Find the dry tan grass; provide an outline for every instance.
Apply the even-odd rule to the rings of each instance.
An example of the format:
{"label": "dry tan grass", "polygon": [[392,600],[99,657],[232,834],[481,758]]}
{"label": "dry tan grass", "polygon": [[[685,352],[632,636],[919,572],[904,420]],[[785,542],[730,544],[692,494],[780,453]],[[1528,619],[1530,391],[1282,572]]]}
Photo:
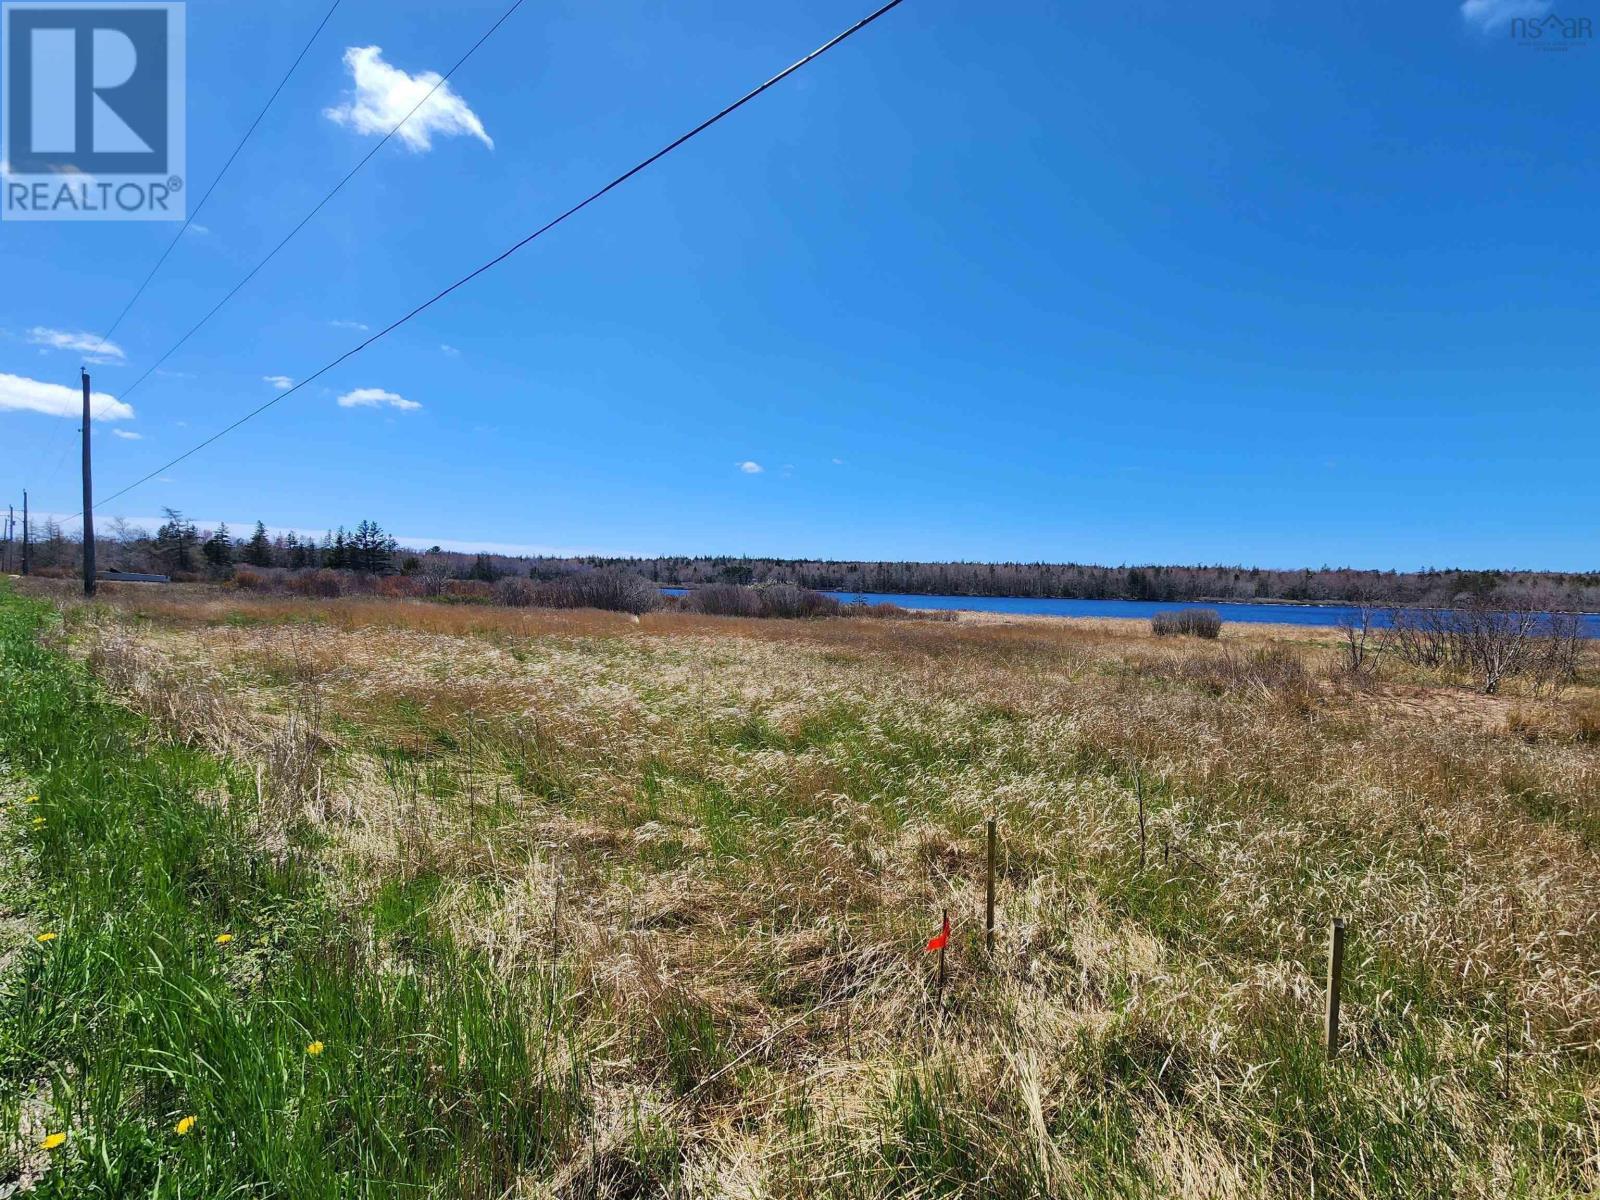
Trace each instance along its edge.
{"label": "dry tan grass", "polygon": [[[1220,645],[1158,641],[1136,622],[783,622],[523,610],[360,599],[312,601],[116,591],[112,610],[78,621],[77,644],[107,683],[180,736],[271,765],[277,820],[321,825],[328,875],[358,914],[385,888],[423,886],[429,918],[515,975],[557,960],[584,980],[598,1110],[593,1155],[529,1194],[621,1188],[659,1140],[680,1192],[711,1195],[913,1194],[983,1188],[918,1140],[927,1120],[985,1171],[994,1194],[1253,1196],[1433,1194],[1558,1196],[1596,1190],[1600,1157],[1600,746],[1584,734],[1597,676],[1558,698],[1486,698],[1414,677],[1355,690],[1328,678],[1332,636],[1294,627],[1228,628]],[[1316,1052],[1322,944],[1330,915],[1352,921],[1347,1060],[1331,1071]],[[982,820],[994,813],[1004,829],[1000,952],[992,965],[981,953]],[[959,931],[941,1006],[919,946],[947,905]],[[1134,772],[1149,802],[1149,866],[1137,866]],[[329,778],[325,805],[306,795],[318,763]]]}

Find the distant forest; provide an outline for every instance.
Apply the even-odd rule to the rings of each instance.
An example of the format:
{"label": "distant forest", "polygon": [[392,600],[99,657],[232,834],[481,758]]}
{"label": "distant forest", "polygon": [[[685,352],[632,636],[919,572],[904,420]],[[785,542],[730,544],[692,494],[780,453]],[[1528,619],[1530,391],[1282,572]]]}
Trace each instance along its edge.
{"label": "distant forest", "polygon": [[1545,608],[1591,611],[1600,606],[1600,571],[1585,573],[1439,570],[1387,572],[1340,568],[1280,570],[1239,566],[1097,565],[1066,563],[866,562],[717,556],[642,558],[541,558],[530,560],[531,575],[601,567],[635,572],[659,584],[693,587],[716,583],[791,583],[824,591],[1141,600],[1166,602],[1210,600],[1316,602],[1368,602],[1408,606],[1447,605],[1464,596],[1494,596],[1505,601],[1534,603]]}
{"label": "distant forest", "polygon": [[[1367,602],[1380,605],[1446,607],[1468,596],[1548,610],[1600,611],[1600,573],[1438,570],[1387,572],[1328,567],[1288,570],[1216,565],[1097,565],[1070,563],[872,562],[723,556],[632,558],[600,557],[522,557],[403,546],[371,520],[315,538],[269,534],[263,522],[247,537],[236,538],[225,528],[201,528],[170,509],[165,522],[154,534],[113,521],[98,532],[100,566],[197,578],[226,576],[243,567],[280,571],[333,570],[369,575],[410,575],[491,582],[517,576],[550,582],[578,572],[605,570],[636,575],[660,586],[761,585],[790,584],[821,591],[1163,601]],[[76,539],[50,521],[33,529],[33,566],[47,573],[72,571],[79,553]],[[0,548],[0,566],[18,570],[19,548],[15,536]]]}

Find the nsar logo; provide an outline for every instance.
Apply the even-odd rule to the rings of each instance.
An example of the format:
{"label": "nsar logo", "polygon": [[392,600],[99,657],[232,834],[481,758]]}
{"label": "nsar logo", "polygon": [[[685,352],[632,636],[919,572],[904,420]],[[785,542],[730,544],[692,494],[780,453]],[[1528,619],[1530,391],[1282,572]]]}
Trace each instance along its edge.
{"label": "nsar logo", "polygon": [[1594,33],[1592,21],[1589,17],[1563,18],[1553,12],[1543,17],[1514,18],[1510,23],[1510,35],[1513,41],[1522,46],[1545,51],[1564,51],[1587,45],[1593,40]]}

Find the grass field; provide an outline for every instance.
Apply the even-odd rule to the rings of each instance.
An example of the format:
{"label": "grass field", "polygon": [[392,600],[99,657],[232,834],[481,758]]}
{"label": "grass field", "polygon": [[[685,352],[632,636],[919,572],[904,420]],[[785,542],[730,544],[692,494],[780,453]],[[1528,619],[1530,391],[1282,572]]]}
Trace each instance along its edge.
{"label": "grass field", "polygon": [[[1,1173],[50,1196],[408,1196],[1565,1197],[1600,1192],[1600,661],[1558,695],[1476,695],[1460,680],[1390,668],[1375,685],[1337,677],[1332,631],[1227,627],[1219,643],[1153,638],[1147,626],[1115,622],[765,621],[359,600],[252,599],[214,589],[127,590],[94,607],[0,593],[4,818],[0,1106],[13,1137]],[[1319,1027],[1328,920],[1349,920],[1342,1053],[1328,1062]],[[1000,826],[999,933],[992,958],[983,947],[984,820]],[[947,907],[955,924],[942,994],[923,946]],[[1145,863],[1140,865],[1138,794],[1148,810]]]}

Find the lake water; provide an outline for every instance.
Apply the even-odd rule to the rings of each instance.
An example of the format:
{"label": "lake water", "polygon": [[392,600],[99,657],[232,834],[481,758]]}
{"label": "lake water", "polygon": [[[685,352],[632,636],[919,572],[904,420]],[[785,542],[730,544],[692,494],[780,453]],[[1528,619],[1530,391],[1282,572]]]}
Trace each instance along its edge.
{"label": "lake water", "polygon": [[[1157,612],[1196,608],[1215,609],[1225,622],[1288,624],[1332,628],[1359,611],[1350,605],[1274,604],[1236,602],[1201,603],[1013,597],[827,592],[844,603],[863,597],[870,604],[893,603],[909,608],[976,611],[1027,615],[1147,619]],[[1582,617],[1585,635],[1600,638],[1600,615],[1586,614]],[[685,589],[663,588],[665,594],[682,595]]]}

